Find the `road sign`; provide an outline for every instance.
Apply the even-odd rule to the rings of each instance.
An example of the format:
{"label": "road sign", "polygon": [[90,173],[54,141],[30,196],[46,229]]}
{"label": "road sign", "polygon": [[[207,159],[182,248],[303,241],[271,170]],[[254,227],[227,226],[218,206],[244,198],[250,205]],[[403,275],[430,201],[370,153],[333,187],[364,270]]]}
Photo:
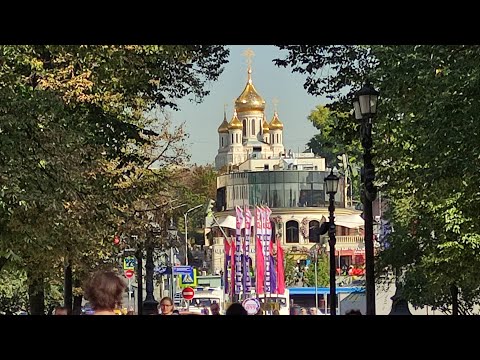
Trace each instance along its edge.
{"label": "road sign", "polygon": [[133,270],[135,269],[136,259],[134,256],[128,256],[124,258],[123,267],[124,270]]}
{"label": "road sign", "polygon": [[195,293],[193,288],[189,287],[186,287],[186,288],[182,290],[182,295],[185,300],[192,300],[194,296]]}
{"label": "road sign", "polygon": [[134,273],[134,271],[132,270],[125,270],[124,275],[125,273],[125,276],[129,279],[133,277]]}
{"label": "road sign", "polygon": [[193,269],[192,266],[174,266],[173,274],[176,275],[180,275],[191,274]]}
{"label": "road sign", "polygon": [[182,274],[179,277],[179,286],[182,287],[197,286],[197,278],[196,269],[192,268],[190,273]]}

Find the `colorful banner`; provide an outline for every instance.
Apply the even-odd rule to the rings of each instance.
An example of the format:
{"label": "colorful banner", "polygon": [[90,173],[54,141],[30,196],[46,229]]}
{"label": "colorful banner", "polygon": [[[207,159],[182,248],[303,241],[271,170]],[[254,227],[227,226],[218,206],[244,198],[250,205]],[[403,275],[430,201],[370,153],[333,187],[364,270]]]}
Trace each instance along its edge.
{"label": "colorful banner", "polygon": [[225,294],[229,294],[230,282],[230,271],[231,267],[230,262],[230,255],[231,251],[230,250],[230,246],[231,246],[227,238],[224,238],[224,290]]}
{"label": "colorful banner", "polygon": [[242,238],[241,234],[241,230],[243,222],[243,210],[238,206],[236,206],[236,229],[235,252],[235,294],[237,295],[241,293],[242,289],[242,259],[241,238]]}
{"label": "colorful banner", "polygon": [[285,292],[285,262],[284,251],[280,243],[280,238],[278,237],[276,238],[277,254],[277,293],[280,294],[284,294]]}
{"label": "colorful banner", "polygon": [[256,275],[255,277],[256,293],[261,295],[264,291],[264,259],[262,245],[263,247],[263,236],[262,219],[261,221],[262,214],[261,209],[257,206],[255,209],[255,255],[256,267],[255,265]]}
{"label": "colorful banner", "polygon": [[270,249],[271,231],[271,227],[270,218],[271,210],[267,207],[262,209],[261,208],[262,218],[263,247],[264,261],[265,266],[264,271],[264,289],[265,293],[271,293],[271,274]]}
{"label": "colorful banner", "polygon": [[244,214],[245,218],[245,235],[243,253],[244,254],[243,259],[243,288],[245,296],[250,293],[251,289],[250,266],[249,256],[250,252],[251,225],[252,216],[248,206],[245,206]]}

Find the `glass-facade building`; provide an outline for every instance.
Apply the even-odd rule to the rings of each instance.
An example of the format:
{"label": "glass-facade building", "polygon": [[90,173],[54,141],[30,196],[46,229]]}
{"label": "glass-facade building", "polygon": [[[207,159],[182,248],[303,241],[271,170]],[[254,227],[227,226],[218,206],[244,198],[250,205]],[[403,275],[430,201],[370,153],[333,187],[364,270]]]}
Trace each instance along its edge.
{"label": "glass-facade building", "polygon": [[[331,172],[327,171],[318,171],[276,170],[274,171],[252,171],[231,173],[217,176],[217,197],[216,201],[217,211],[225,211],[232,210],[237,206],[248,206],[263,205],[274,208],[317,207],[328,207],[329,198],[325,191],[324,178]],[[339,187],[335,197],[335,207],[344,207],[344,178],[340,177]]]}

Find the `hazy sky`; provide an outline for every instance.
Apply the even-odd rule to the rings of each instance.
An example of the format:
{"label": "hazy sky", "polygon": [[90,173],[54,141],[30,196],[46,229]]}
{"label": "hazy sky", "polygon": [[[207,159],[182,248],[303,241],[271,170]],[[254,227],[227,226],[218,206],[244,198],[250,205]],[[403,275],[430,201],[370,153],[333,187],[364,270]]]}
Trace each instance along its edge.
{"label": "hazy sky", "polygon": [[233,112],[233,101],[242,93],[247,81],[247,66],[246,59],[242,54],[247,48],[251,48],[255,54],[252,60],[252,79],[257,92],[266,100],[266,115],[269,123],[273,116],[274,107],[272,102],[274,98],[278,99],[277,109],[279,118],[284,123],[284,143],[286,151],[303,151],[307,142],[318,130],[313,127],[307,117],[317,105],[327,103],[326,99],[309,95],[303,87],[304,76],[299,74],[292,74],[289,68],[278,68],[271,61],[275,58],[281,58],[283,52],[273,45],[235,45],[230,47],[230,53],[229,62],[217,81],[207,85],[210,93],[201,104],[195,104],[186,100],[179,102],[180,111],[172,111],[170,115],[174,125],[185,121],[186,131],[189,135],[187,142],[192,163],[200,165],[213,164],[218,148],[218,136],[217,129],[223,120],[224,104],[227,104],[227,121],[231,120]]}

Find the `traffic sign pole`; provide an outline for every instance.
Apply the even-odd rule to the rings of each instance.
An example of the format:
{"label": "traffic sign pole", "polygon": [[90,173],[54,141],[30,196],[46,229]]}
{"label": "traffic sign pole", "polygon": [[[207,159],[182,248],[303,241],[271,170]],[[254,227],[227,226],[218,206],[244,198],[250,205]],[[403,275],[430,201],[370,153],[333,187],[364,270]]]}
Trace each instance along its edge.
{"label": "traffic sign pole", "polygon": [[128,304],[127,311],[130,311],[131,301],[131,278],[128,278]]}

